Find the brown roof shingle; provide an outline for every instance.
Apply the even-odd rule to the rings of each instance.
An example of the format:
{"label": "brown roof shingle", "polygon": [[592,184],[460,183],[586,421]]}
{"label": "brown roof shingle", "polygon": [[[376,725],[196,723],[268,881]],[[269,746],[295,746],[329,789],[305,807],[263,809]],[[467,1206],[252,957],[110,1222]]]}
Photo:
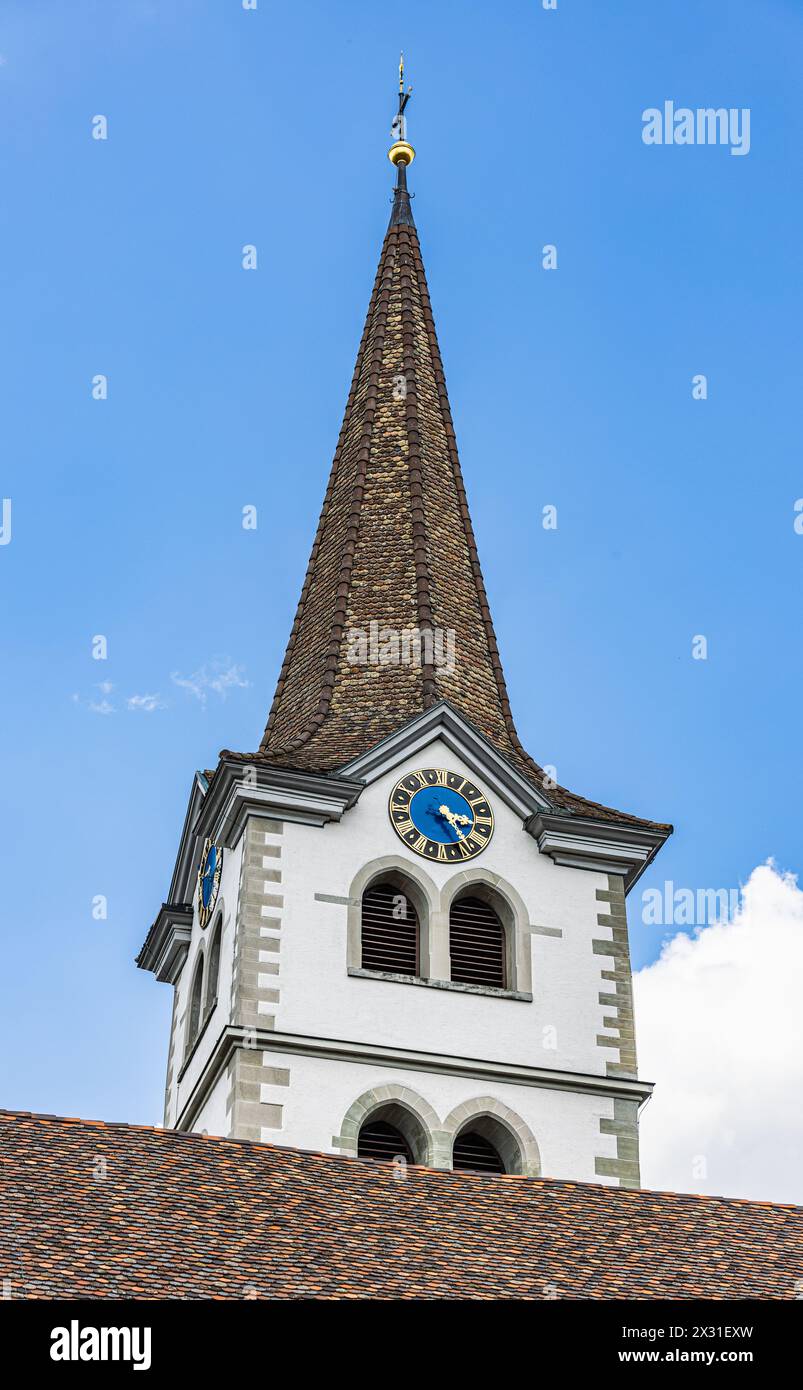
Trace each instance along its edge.
{"label": "brown roof shingle", "polygon": [[790,1206],[517,1177],[500,1178],[414,1168],[400,1181],[390,1166],[369,1161],[169,1131],[0,1111],[0,1270],[12,1283],[12,1298],[243,1298],[246,1291],[263,1298],[512,1299],[795,1298],[795,1282],[803,1272],[803,1209]]}

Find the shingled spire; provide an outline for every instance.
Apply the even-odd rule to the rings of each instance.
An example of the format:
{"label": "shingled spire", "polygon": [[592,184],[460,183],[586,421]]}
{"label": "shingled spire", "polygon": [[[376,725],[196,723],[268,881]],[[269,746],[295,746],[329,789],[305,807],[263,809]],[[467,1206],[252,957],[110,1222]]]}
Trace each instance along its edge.
{"label": "shingled spire", "polygon": [[[416,152],[406,141],[406,94],[400,69],[399,110],[393,124],[394,143],[389,152],[397,177],[392,209],[313,548],[259,756],[279,766],[324,772],[344,766],[440,700],[448,700],[529,778],[543,784],[543,773],[522,748],[514,727],[467,503],[439,347],[406,176]],[[551,785],[552,803],[588,815],[632,820]]]}

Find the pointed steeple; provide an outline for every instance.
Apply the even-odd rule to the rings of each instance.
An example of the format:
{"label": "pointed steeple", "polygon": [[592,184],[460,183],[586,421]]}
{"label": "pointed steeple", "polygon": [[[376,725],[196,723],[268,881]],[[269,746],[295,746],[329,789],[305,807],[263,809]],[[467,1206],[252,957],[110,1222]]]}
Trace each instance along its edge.
{"label": "pointed steeple", "polygon": [[[544,787],[544,774],[523,749],[514,726],[469,513],[427,283],[407,185],[407,171],[416,154],[406,139],[405,94],[401,68],[399,109],[391,130],[396,138],[389,154],[397,175],[393,203],[336,450],[306,576],[258,758],[278,766],[324,772],[341,768],[440,700],[447,700],[532,782]],[[549,799],[556,806],[585,815],[633,821],[631,817],[587,801],[550,783]]]}

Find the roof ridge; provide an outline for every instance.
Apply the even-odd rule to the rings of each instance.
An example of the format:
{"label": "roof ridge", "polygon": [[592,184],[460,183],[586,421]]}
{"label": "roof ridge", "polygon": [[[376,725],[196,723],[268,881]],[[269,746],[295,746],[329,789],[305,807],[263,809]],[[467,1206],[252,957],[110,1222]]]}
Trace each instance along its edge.
{"label": "roof ridge", "polygon": [[[405,420],[413,547],[416,583],[416,600],[419,631],[433,628],[431,557],[429,549],[423,482],[423,461],[421,456],[414,323],[414,305],[410,285],[410,277],[404,273],[410,263],[415,270],[415,241],[405,225],[400,235],[400,267],[403,367],[406,395]],[[437,685],[432,661],[422,665],[422,691],[424,709],[437,700]]]}
{"label": "roof ridge", "polygon": [[348,590],[360,521],[360,508],[374,420],[374,405],[377,393],[376,381],[384,347],[390,286],[387,263],[396,256],[396,233],[389,231],[385,240],[370,300],[346,406],[310,558],[260,750],[266,751],[301,625],[328,514],[328,510],[338,473],[361,378],[366,349],[376,323],[377,332],[373,347],[358,456],[361,464],[352,492],[352,507],[342,555],[336,605],[330,625],[330,641],[320,687],[318,706],[301,735],[274,750],[277,754],[293,750],[309,740],[323,721],[330,705],[345,613],[340,605]]}
{"label": "roof ridge", "polygon": [[[518,1181],[530,1187],[535,1186],[603,1192],[628,1202],[657,1196],[690,1202],[700,1202],[765,1208],[803,1214],[803,1204],[774,1202],[764,1199],[731,1197],[726,1195],[682,1192],[665,1189],[616,1187],[606,1184],[543,1176],[533,1177],[517,1174],[491,1175],[465,1172],[460,1170],[431,1168],[420,1165],[411,1165],[413,1171],[442,1178],[478,1180],[484,1183],[492,1181]],[[375,1161],[343,1153],[337,1153],[192,1131],[185,1131],[133,1122],[95,1120],[78,1117],[0,1108],[0,1123],[5,1119],[55,1123],[59,1125],[78,1125],[93,1129],[126,1130],[189,1142],[194,1141],[237,1145],[258,1151],[323,1159],[329,1162],[368,1165]]]}
{"label": "roof ridge", "polygon": [[425,324],[429,340],[437,389],[440,412],[446,438],[447,450],[468,546],[469,556],[480,612],[488,643],[488,649],[505,720],[514,734],[511,708],[479,557],[458,450],[443,364],[420,245],[414,253],[414,259]]}

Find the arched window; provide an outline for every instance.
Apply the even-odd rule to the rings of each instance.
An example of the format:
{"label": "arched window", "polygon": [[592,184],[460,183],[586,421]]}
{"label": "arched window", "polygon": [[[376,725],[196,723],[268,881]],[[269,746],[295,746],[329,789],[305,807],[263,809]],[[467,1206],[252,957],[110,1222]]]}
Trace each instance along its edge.
{"label": "arched window", "polygon": [[472,894],[470,889],[451,904],[449,928],[451,967],[451,978],[453,982],[506,988],[506,946],[505,931],[501,918],[491,903],[484,898]]}
{"label": "arched window", "polygon": [[410,896],[399,885],[381,881],[370,886],[363,892],[361,923],[361,965],[363,969],[414,976],[419,975],[419,923],[416,908]]}
{"label": "arched window", "polygon": [[221,947],[222,918],[218,916],[218,920],[213,932],[212,941],[208,952],[207,965],[207,975],[205,995],[205,1012],[208,1013],[215,1004],[217,998]]}
{"label": "arched window", "polygon": [[368,1120],[361,1128],[358,1139],[358,1157],[390,1162],[401,1156],[411,1165],[414,1161],[410,1147],[405,1137],[398,1128],[384,1121],[372,1121]]}
{"label": "arched window", "polygon": [[357,1142],[357,1156],[391,1163],[398,1157],[402,1157],[410,1164],[426,1164],[428,1160],[428,1138],[420,1118],[403,1104],[395,1101],[390,1101],[375,1108],[366,1116],[359,1130]]}
{"label": "arched window", "polygon": [[199,953],[191,988],[187,1029],[186,1036],[186,1048],[189,1052],[198,1034],[201,1020],[203,973],[203,953]]}
{"label": "arched window", "polygon": [[[454,1133],[452,1144],[452,1167],[457,1170],[489,1174],[518,1174],[539,1170],[537,1147],[529,1129],[510,1111],[506,1120],[497,1114],[476,1110],[462,1121]],[[529,1154],[526,1159],[521,1139],[526,1136],[529,1140]],[[497,1102],[489,1098],[489,1105],[504,1110]],[[474,1109],[472,1105],[459,1107],[459,1110]]]}
{"label": "arched window", "polygon": [[506,1170],[503,1160],[493,1143],[483,1135],[474,1130],[466,1130],[456,1138],[453,1148],[453,1166],[455,1170],[492,1174],[504,1174]]}

